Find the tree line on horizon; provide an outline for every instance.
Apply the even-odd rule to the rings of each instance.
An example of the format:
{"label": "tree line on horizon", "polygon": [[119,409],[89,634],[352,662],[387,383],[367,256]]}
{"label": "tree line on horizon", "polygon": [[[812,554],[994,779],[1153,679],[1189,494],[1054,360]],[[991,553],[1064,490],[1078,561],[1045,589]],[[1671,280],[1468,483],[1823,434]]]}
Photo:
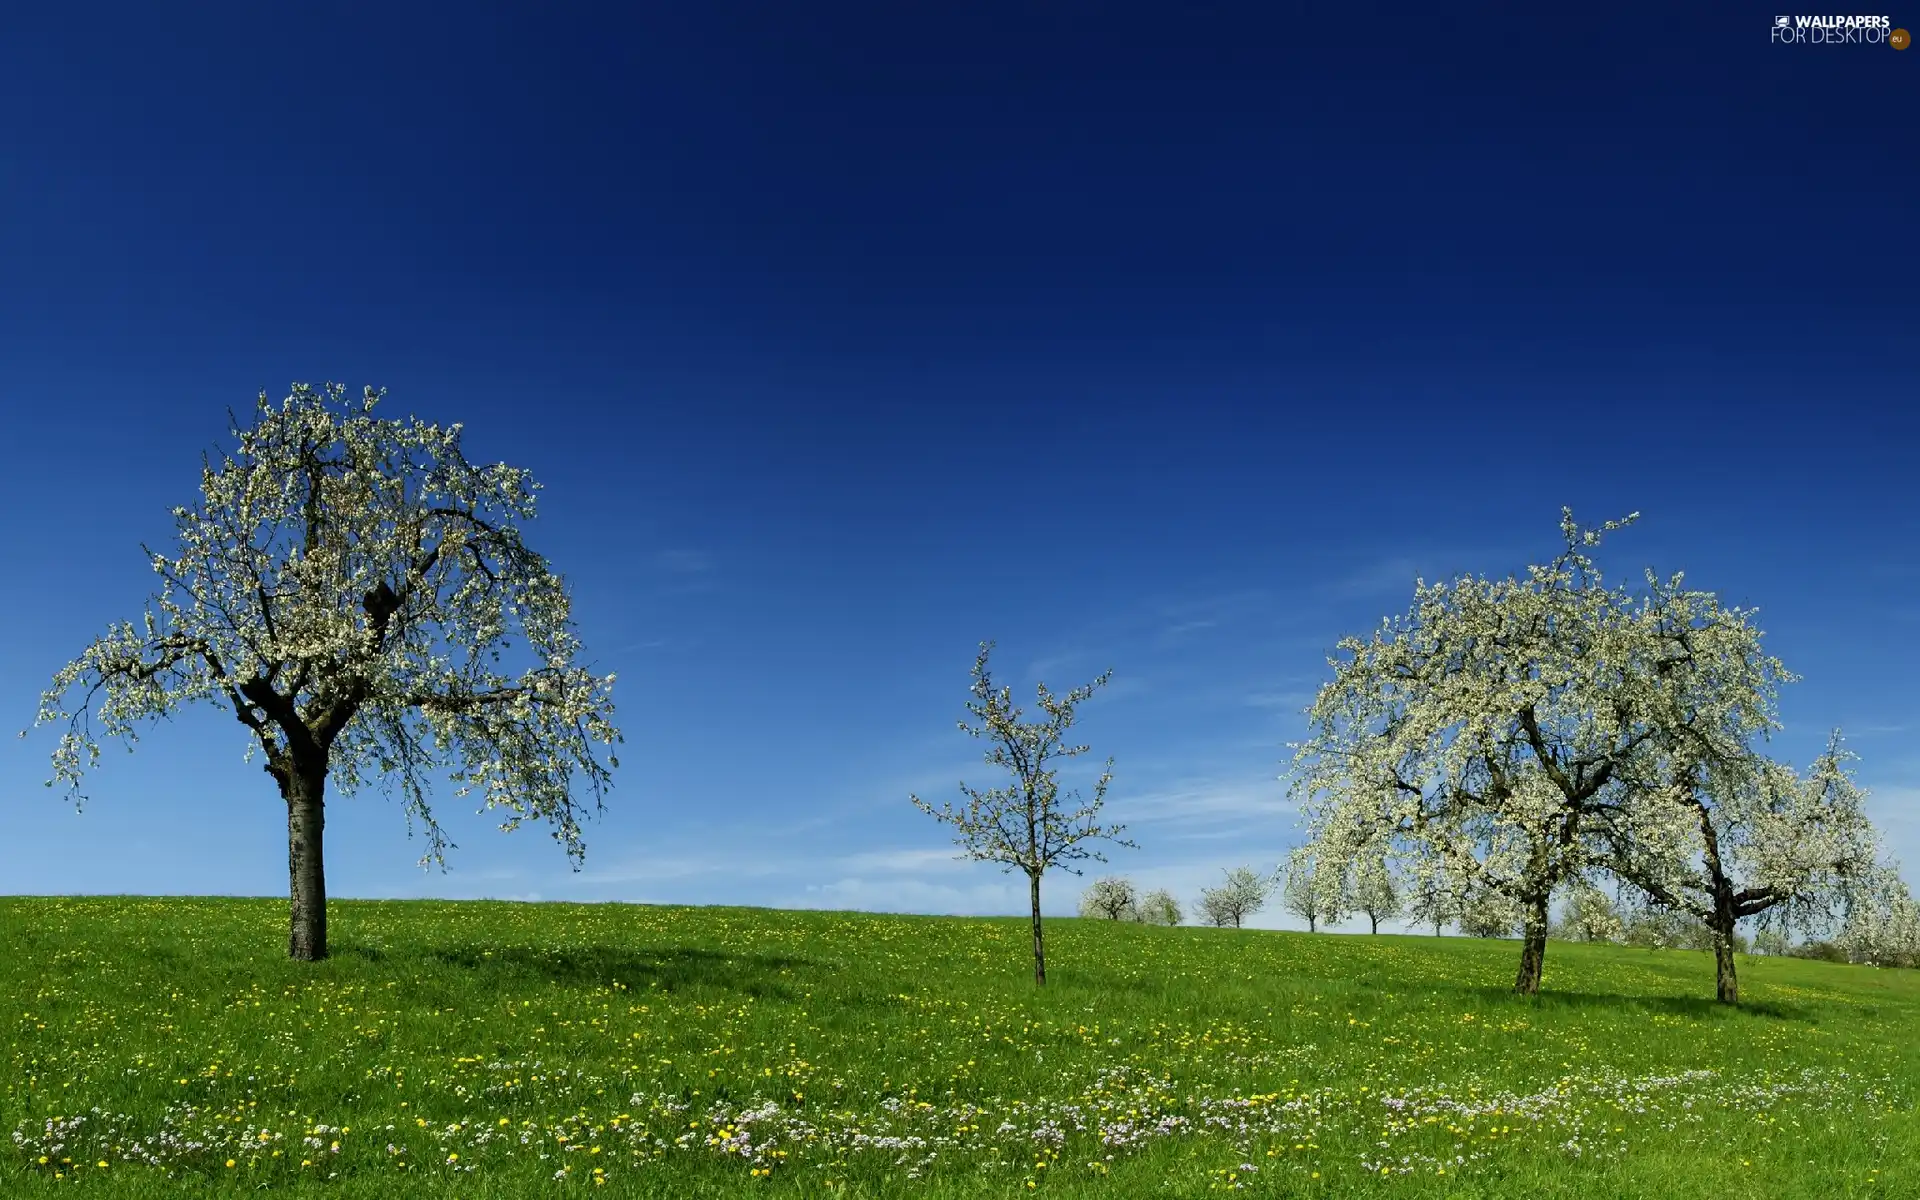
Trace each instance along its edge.
{"label": "tree line on horizon", "polygon": [[[1368,921],[1368,933],[1379,934],[1381,923],[1398,920],[1412,932],[1428,930],[1437,938],[1451,927],[1461,936],[1480,939],[1518,939],[1526,934],[1522,912],[1498,893],[1486,889],[1474,896],[1454,897],[1434,889],[1414,890],[1407,879],[1379,863],[1333,890],[1315,884],[1309,857],[1298,853],[1269,875],[1245,866],[1225,871],[1222,886],[1202,889],[1192,914],[1200,925],[1236,929],[1278,897],[1280,910],[1306,923],[1309,934],[1361,917]],[[1559,902],[1548,928],[1551,940],[1713,952],[1715,932],[1696,916],[1625,894],[1613,896],[1583,881]],[[1795,940],[1787,929],[1761,928],[1751,937],[1735,933],[1737,953],[1779,957],[1787,956],[1888,967],[1920,967],[1920,908],[1910,908],[1899,922],[1879,913]],[[1083,918],[1168,926],[1183,924],[1186,912],[1166,889],[1142,890],[1127,876],[1111,875],[1093,880],[1081,895],[1077,914]]]}

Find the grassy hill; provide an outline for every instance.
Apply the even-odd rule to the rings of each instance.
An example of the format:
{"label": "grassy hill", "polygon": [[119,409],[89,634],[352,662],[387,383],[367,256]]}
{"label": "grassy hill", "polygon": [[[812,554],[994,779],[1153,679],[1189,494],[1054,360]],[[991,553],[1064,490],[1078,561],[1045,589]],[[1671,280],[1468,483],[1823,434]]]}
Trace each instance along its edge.
{"label": "grassy hill", "polygon": [[7,1067],[0,1126],[0,1195],[184,1196],[286,1189],[300,1195],[517,1197],[595,1190],[609,1196],[1200,1195],[1228,1189],[1287,1197],[1737,1197],[1920,1196],[1920,973],[1742,958],[1743,1009],[1714,1006],[1709,955],[1554,943],[1538,1000],[1507,995],[1517,944],[1456,939],[1155,928],[1073,920],[1050,921],[1049,987],[1033,988],[1024,922],[733,909],[421,902],[337,902],[333,960],[311,967],[285,961],[285,901],[222,899],[0,899],[0,1017]]}

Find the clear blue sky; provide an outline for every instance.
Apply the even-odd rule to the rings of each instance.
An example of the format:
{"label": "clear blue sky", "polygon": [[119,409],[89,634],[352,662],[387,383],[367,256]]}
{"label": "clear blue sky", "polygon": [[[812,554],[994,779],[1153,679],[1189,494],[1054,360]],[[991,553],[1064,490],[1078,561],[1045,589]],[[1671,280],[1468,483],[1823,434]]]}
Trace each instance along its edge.
{"label": "clear blue sky", "polygon": [[[466,423],[470,456],[530,467],[547,488],[529,540],[568,575],[592,659],[617,672],[624,769],[580,875],[539,831],[503,835],[440,792],[457,850],[449,874],[420,872],[397,806],[373,793],[329,806],[329,881],[334,896],[504,896],[1018,913],[1023,889],[991,866],[954,864],[944,832],[906,802],[994,781],[957,728],[975,642],[995,637],[1006,682],[1071,687],[1112,665],[1117,681],[1083,709],[1086,738],[1118,759],[1110,806],[1140,840],[1115,867],[1188,898],[1225,866],[1274,863],[1297,836],[1276,777],[1334,641],[1407,606],[1414,574],[1506,573],[1554,552],[1560,505],[1591,521],[1642,511],[1602,561],[1618,577],[1650,565],[1759,608],[1772,649],[1806,680],[1786,692],[1780,753],[1803,765],[1836,723],[1849,731],[1890,841],[1920,868],[1920,506],[1914,498],[1920,368],[1920,50],[1770,45],[1771,9],[1657,5],[1489,14],[1421,7],[1049,3],[632,6],[624,16],[471,5],[414,16],[403,6],[52,6],[10,13],[0,45],[0,403],[9,433],[0,694],[21,729],[52,672],[152,591],[139,542],[162,543],[233,409],[299,380],[387,386],[387,413]],[[107,755],[82,816],[42,788],[53,731],[0,744],[0,892],[285,893],[284,808],[229,714],[201,707]],[[1069,912],[1078,885],[1056,878],[1047,908]]]}

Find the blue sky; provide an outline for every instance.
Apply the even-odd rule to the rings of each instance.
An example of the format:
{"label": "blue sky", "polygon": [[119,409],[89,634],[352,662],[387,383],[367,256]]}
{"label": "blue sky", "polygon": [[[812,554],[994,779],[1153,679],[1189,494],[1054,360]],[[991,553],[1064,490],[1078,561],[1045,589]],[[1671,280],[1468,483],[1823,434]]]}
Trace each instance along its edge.
{"label": "blue sky", "polygon": [[[975,643],[993,637],[1005,682],[1072,687],[1113,666],[1116,682],[1083,708],[1085,738],[1117,760],[1109,807],[1141,843],[1113,867],[1189,899],[1225,866],[1273,864],[1298,837],[1276,776],[1334,642],[1406,607],[1415,574],[1507,573],[1554,552],[1560,505],[1591,521],[1642,511],[1601,560],[1618,577],[1651,566],[1760,609],[1771,648],[1805,679],[1785,694],[1779,752],[1802,764],[1842,725],[1895,851],[1920,866],[1920,506],[1915,503],[1920,50],[1769,45],[1770,13],[1660,7],[1516,14],[1345,4],[1308,18],[1273,5],[712,5],[588,15],[470,5],[446,14],[209,6],[17,13],[0,45],[0,402],[10,433],[0,695],[22,728],[51,673],[152,590],[139,542],[162,543],[233,410],[296,379],[388,387],[387,413],[466,423],[470,456],[530,467],[547,488],[529,540],[567,575],[595,665],[617,672],[624,769],[579,875],[537,830],[504,835],[439,793],[458,850],[447,874],[420,872],[397,806],[374,793],[330,804],[328,866],[334,896],[487,896],[1019,913],[1025,889],[990,866],[955,863],[943,831],[906,802],[995,781],[957,728]],[[285,894],[284,809],[229,714],[200,707],[104,758],[82,815],[42,788],[52,730],[0,744],[0,891]],[[1047,910],[1071,911],[1077,881],[1050,879]]]}

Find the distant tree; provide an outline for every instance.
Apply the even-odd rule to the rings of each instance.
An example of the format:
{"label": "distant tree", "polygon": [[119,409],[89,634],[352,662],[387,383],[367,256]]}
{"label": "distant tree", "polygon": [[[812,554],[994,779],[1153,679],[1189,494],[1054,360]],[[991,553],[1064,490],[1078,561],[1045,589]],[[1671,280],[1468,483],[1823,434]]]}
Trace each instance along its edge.
{"label": "distant tree", "polygon": [[1135,916],[1136,904],[1135,888],[1131,881],[1123,877],[1110,876],[1093,881],[1082,895],[1080,903],[1080,916],[1112,920],[1131,919]]}
{"label": "distant tree", "polygon": [[1408,918],[1416,924],[1431,927],[1435,937],[1441,936],[1445,926],[1456,921],[1461,913],[1460,889],[1439,870],[1422,870],[1416,872],[1407,886],[1405,896]]}
{"label": "distant tree", "polygon": [[1404,904],[1399,885],[1384,854],[1373,854],[1355,861],[1350,892],[1353,911],[1366,916],[1370,922],[1370,932],[1377,935],[1379,922],[1400,916]]}
{"label": "distant tree", "polygon": [[[173,508],[178,545],[174,557],[142,548],[162,582],[140,625],[116,625],[56,674],[40,703],[37,724],[66,720],[52,770],[79,804],[83,766],[97,766],[100,748],[87,718],[97,700],[102,733],[134,742],[133,724],[202,700],[230,709],[249,735],[248,760],[258,749],[287,809],[291,959],[313,961],[328,955],[323,837],[326,789],[350,795],[369,781],[403,793],[409,825],[420,824],[428,845],[421,864],[441,863],[450,846],[427,805],[426,773],[447,767],[461,796],[482,788],[486,807],[509,810],[502,829],[544,819],[577,867],[585,851],[570,783],[577,770],[591,788],[596,813],[619,760],[598,761],[593,746],[622,740],[611,722],[613,674],[597,678],[581,665],[564,582],[523,540],[517,523],[534,517],[536,482],[521,468],[469,463],[461,449],[461,429],[373,417],[382,394],[368,387],[356,404],[341,385],[297,385],[277,408],[262,392],[251,428],[232,427],[238,449],[203,467],[198,505]],[[511,678],[494,670],[514,623],[539,664]],[[70,714],[62,698],[78,685],[86,694]]]}
{"label": "distant tree", "polygon": [[1461,932],[1466,936],[1482,938],[1509,938],[1525,935],[1525,916],[1522,906],[1502,891],[1490,888],[1480,888],[1467,895],[1462,904],[1458,921]]}
{"label": "distant tree", "polygon": [[1313,846],[1297,847],[1282,870],[1281,905],[1283,910],[1307,922],[1310,932],[1317,932],[1319,923],[1338,924],[1350,910],[1344,872],[1336,862],[1323,865]]}
{"label": "distant tree", "polygon": [[1035,984],[1045,984],[1044,944],[1040,902],[1042,875],[1052,866],[1081,875],[1072,864],[1082,860],[1107,861],[1086,843],[1099,839],[1134,849],[1136,844],[1122,837],[1124,826],[1101,826],[1097,821],[1111,777],[1111,757],[1097,782],[1092,800],[1068,810],[1058,789],[1057,771],[1046,766],[1047,761],[1083,755],[1090,747],[1064,745],[1064,736],[1074,723],[1076,707],[1112,678],[1112,670],[1063,696],[1054,696],[1042,681],[1037,686],[1037,702],[1046,719],[1022,722],[1022,710],[1012,703],[1010,687],[994,690],[987,665],[993,642],[982,642],[973,668],[972,697],[966,706],[980,724],[958,723],[963,733],[992,742],[984,761],[1012,773],[1013,785],[984,791],[959,784],[968,801],[962,808],[948,801],[938,810],[915,794],[909,798],[916,807],[956,830],[956,841],[966,858],[1002,864],[1004,870],[1020,869],[1029,880]]}
{"label": "distant tree", "polygon": [[1890,866],[1877,871],[1869,886],[1860,890],[1835,942],[1852,961],[1881,966],[1920,967],[1920,907],[1905,883]]}
{"label": "distant tree", "polygon": [[1155,889],[1140,897],[1135,908],[1135,919],[1148,924],[1176,926],[1182,923],[1183,915],[1180,905],[1172,893],[1164,889]]}
{"label": "distant tree", "polygon": [[1653,903],[1643,902],[1630,908],[1623,917],[1624,941],[1629,945],[1649,949],[1667,949],[1684,948],[1691,939],[1687,914]]}
{"label": "distant tree", "polygon": [[1271,881],[1244,865],[1225,872],[1225,880],[1222,887],[1202,890],[1200,909],[1204,919],[1209,925],[1241,927],[1245,918],[1257,912],[1263,907],[1272,887]]}
{"label": "distant tree", "polygon": [[1581,880],[1573,888],[1566,902],[1561,924],[1561,935],[1569,940],[1587,942],[1617,942],[1624,939],[1625,925],[1617,909],[1603,891]]}
{"label": "distant tree", "polygon": [[1790,953],[1792,946],[1791,940],[1784,931],[1773,928],[1762,928],[1756,934],[1754,940],[1754,953],[1774,957],[1783,957]]}

